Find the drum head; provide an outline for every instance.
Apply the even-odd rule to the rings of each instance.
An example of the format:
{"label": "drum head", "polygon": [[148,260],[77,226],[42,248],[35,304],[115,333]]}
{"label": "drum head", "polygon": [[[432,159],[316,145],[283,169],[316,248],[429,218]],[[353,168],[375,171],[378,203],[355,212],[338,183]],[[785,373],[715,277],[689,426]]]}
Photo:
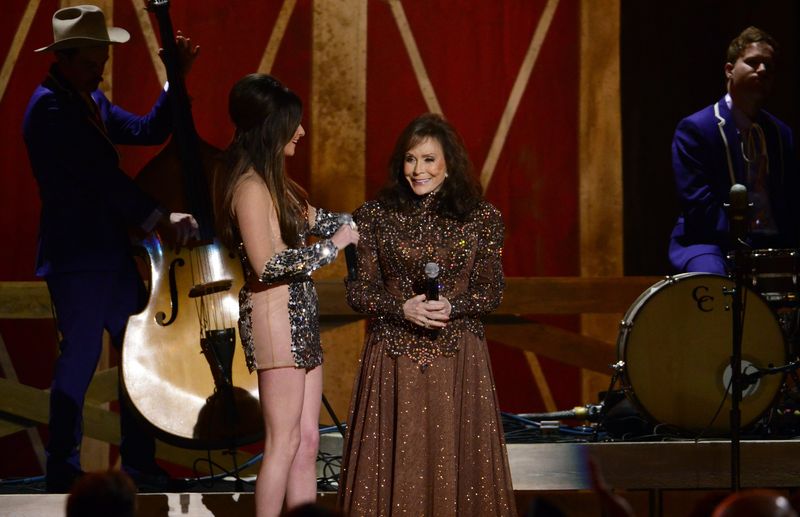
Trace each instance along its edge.
{"label": "drum head", "polygon": [[[623,321],[618,346],[619,355],[625,363],[623,381],[633,402],[656,423],[667,424],[692,434],[719,435],[729,433],[730,394],[725,397],[730,381],[730,359],[732,352],[732,314],[729,308],[732,299],[722,291],[733,288],[733,282],[726,277],[706,274],[688,273],[668,278],[650,288],[630,308]],[[749,288],[744,295],[745,313],[742,346],[742,368],[747,374],[755,369],[784,365],[787,357],[783,334],[774,313],[763,299]],[[780,375],[763,376],[755,385],[744,388],[740,406],[742,428],[752,424],[772,406],[784,377]],[[726,402],[720,409],[724,397]]]}

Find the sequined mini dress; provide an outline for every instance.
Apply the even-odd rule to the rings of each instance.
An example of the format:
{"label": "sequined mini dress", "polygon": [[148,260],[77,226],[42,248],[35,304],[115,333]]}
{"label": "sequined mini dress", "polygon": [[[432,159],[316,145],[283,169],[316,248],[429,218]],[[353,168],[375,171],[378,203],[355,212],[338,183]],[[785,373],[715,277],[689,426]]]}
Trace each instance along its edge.
{"label": "sequined mini dress", "polygon": [[[348,303],[357,311],[369,315],[367,336],[354,389],[340,480],[339,504],[348,516],[514,516],[516,510],[486,340],[480,317],[498,307],[504,287],[501,259],[504,229],[499,211],[484,201],[462,222],[442,216],[435,211],[436,193],[422,198],[409,214],[390,210],[377,201],[367,202],[353,214],[361,234],[358,246],[358,279],[347,282]],[[402,303],[424,290],[424,266],[430,261],[440,265],[440,294],[452,303],[451,322],[442,330],[428,330],[403,319]]]}
{"label": "sequined mini dress", "polygon": [[[313,217],[300,236],[300,245],[295,248],[288,248],[281,238],[277,213],[266,186],[260,179],[251,176],[240,183],[234,194],[233,210],[242,213],[242,206],[248,206],[251,217],[237,217],[239,233],[244,240],[239,249],[244,271],[245,283],[240,292],[239,299],[240,314],[239,329],[245,357],[250,370],[290,367],[312,369],[322,364],[323,358],[320,341],[318,300],[311,273],[334,260],[338,251],[330,238],[340,225],[339,214],[309,207]],[[307,246],[307,239],[311,235],[321,238],[316,242]]]}

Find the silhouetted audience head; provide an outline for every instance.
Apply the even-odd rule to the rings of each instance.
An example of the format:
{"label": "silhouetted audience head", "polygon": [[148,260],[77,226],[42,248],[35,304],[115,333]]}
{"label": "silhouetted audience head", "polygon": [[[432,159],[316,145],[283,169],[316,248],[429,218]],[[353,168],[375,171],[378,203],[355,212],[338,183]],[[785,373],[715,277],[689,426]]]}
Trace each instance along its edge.
{"label": "silhouetted audience head", "polygon": [[344,517],[344,515],[339,509],[332,509],[316,503],[307,503],[287,511],[284,515],[284,517]]}
{"label": "silhouetted audience head", "polygon": [[765,489],[752,489],[731,494],[719,503],[711,517],[794,517],[798,515],[792,507],[787,497],[776,491]]}
{"label": "silhouetted audience head", "polygon": [[633,517],[635,514],[629,502],[619,494],[615,494],[607,484],[602,474],[601,468],[593,458],[589,457],[587,463],[589,476],[592,488],[599,500],[603,515],[609,517]]}
{"label": "silhouetted audience head", "polygon": [[68,497],[66,515],[68,517],[135,517],[136,505],[136,486],[128,475],[120,471],[110,471],[106,472],[89,473],[82,476],[74,485]]}
{"label": "silhouetted audience head", "polygon": [[543,498],[537,497],[532,500],[524,517],[566,517],[566,514],[555,505]]}

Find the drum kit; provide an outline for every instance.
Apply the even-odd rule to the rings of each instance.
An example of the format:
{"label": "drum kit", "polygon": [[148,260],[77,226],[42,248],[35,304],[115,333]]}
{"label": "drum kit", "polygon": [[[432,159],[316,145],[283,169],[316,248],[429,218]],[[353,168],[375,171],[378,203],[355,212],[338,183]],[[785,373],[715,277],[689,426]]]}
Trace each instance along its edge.
{"label": "drum kit", "polygon": [[[625,394],[635,407],[657,427],[662,425],[688,436],[717,436],[730,434],[731,426],[728,416],[731,405],[731,362],[733,333],[731,301],[734,280],[728,277],[701,273],[685,273],[668,277],[650,287],[629,308],[621,324],[617,345],[619,361],[615,366]],[[796,387],[797,358],[800,353],[800,249],[761,249],[740,252],[737,256],[745,284],[741,297],[742,303],[740,428],[747,429],[764,422]]]}

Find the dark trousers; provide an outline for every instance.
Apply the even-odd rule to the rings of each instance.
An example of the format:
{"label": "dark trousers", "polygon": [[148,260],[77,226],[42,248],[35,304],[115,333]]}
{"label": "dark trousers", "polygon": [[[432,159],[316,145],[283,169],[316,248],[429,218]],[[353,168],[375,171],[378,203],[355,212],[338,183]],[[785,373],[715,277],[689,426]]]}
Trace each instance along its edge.
{"label": "dark trousers", "polygon": [[[108,330],[113,345],[119,350],[122,344],[128,317],[140,311],[146,302],[146,291],[133,261],[119,271],[58,273],[49,275],[46,280],[56,314],[57,324],[62,336],[59,355],[56,362],[50,397],[49,434],[47,468],[54,473],[69,467],[80,469],[79,448],[83,434],[82,415],[86,392],[96,369],[102,349],[103,329]],[[120,389],[121,444],[120,449],[123,466],[139,470],[146,470],[154,465],[155,447],[154,439],[136,420]]]}

